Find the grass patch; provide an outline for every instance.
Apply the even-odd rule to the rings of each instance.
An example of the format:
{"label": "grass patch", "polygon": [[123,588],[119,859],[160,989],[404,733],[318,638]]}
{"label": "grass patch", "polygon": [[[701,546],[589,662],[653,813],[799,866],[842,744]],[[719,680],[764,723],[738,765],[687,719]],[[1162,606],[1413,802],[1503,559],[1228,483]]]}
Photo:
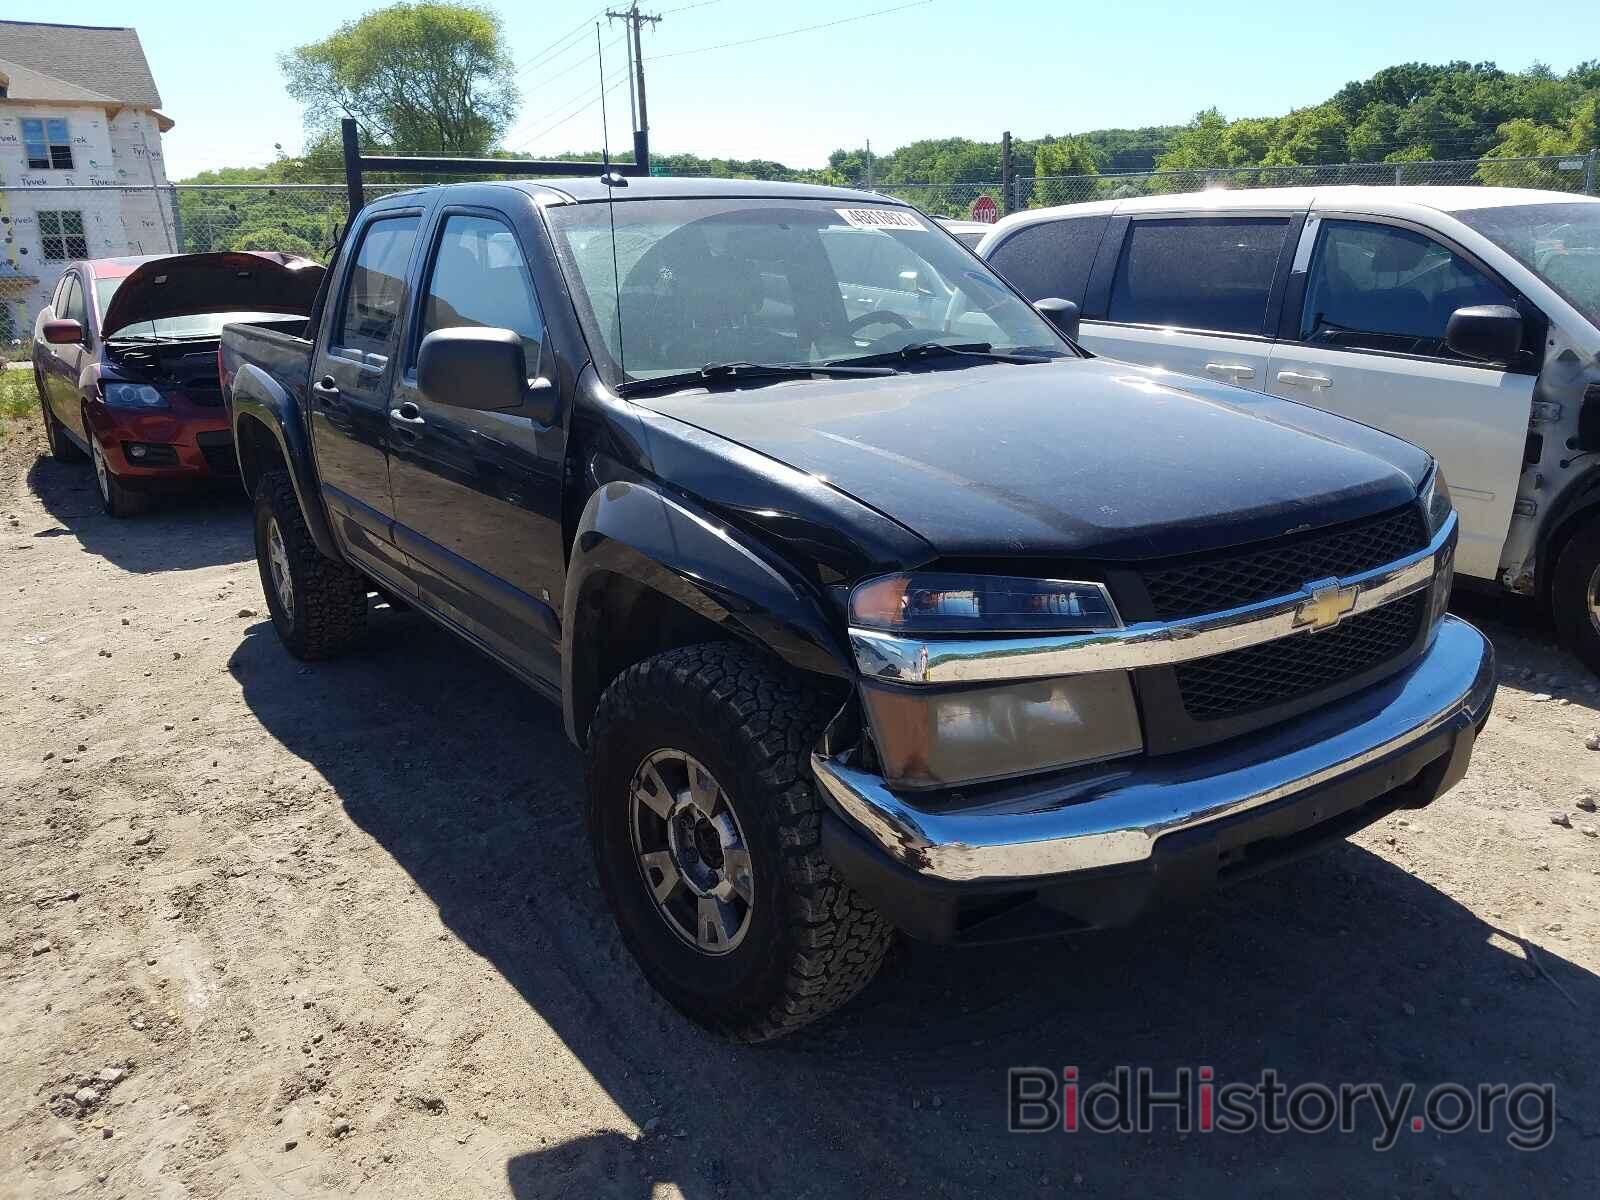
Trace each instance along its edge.
{"label": "grass patch", "polygon": [[0,369],[0,444],[8,442],[24,423],[37,420],[36,415],[39,403],[32,371]]}

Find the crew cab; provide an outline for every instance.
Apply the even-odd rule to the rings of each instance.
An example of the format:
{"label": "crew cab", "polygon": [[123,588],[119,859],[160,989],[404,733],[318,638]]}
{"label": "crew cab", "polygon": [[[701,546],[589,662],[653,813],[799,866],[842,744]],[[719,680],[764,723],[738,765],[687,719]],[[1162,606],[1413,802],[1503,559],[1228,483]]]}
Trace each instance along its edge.
{"label": "crew cab", "polygon": [[47,441],[54,458],[69,462],[91,459],[104,511],[115,518],[141,512],[151,494],[234,476],[237,461],[218,382],[218,336],[224,323],[242,318],[270,322],[290,313],[290,327],[301,325],[320,284],[324,268],[309,259],[272,252],[223,252],[200,254],[110,258],[69,263],[36,321],[32,362]]}
{"label": "crew cab", "polygon": [[1430,450],[1448,475],[1463,525],[1456,567],[1463,581],[1537,598],[1549,609],[1563,643],[1600,672],[1600,198],[1510,188],[1369,186],[1223,191],[1145,197],[1034,210],[1002,220],[979,245],[979,253],[1030,297],[1057,296],[1081,306],[1081,343],[1099,354],[1238,384],[1328,410],[1394,433]]}
{"label": "crew cab", "polygon": [[[292,655],[323,659],[359,638],[373,591],[403,600],[561,705],[568,735],[585,751],[588,818],[599,881],[627,945],[652,984],[693,1019],[740,1039],[770,1039],[836,1008],[874,976],[896,929],[926,940],[969,941],[1109,926],[1273,864],[1403,806],[1427,805],[1461,778],[1494,693],[1493,652],[1479,632],[1445,612],[1458,527],[1446,486],[1429,455],[1399,439],[1298,404],[1086,356],[1043,313],[1068,320],[1061,304],[1031,305],[917,209],[871,194],[786,183],[606,177],[550,183],[460,184],[387,196],[357,214],[303,329],[231,324],[222,333],[223,381],[244,483],[254,494],[257,559],[272,622]],[[881,261],[912,277],[861,302],[862,265]]]}

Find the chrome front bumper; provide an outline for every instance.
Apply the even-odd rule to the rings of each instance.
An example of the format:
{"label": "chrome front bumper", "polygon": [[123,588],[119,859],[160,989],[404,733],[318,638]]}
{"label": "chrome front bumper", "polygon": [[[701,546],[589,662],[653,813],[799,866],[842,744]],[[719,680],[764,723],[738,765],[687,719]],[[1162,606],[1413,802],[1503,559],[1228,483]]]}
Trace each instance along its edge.
{"label": "chrome front bumper", "polygon": [[839,816],[900,866],[926,879],[954,883],[1019,881],[1145,862],[1162,836],[1227,820],[1257,808],[1329,787],[1437,738],[1444,753],[1483,722],[1495,691],[1494,654],[1489,642],[1468,623],[1446,616],[1427,652],[1407,670],[1362,692],[1277,728],[1201,751],[1069,773],[992,792],[973,806],[940,807],[925,793],[909,798],[890,791],[880,777],[818,752],[812,764],[827,799]]}

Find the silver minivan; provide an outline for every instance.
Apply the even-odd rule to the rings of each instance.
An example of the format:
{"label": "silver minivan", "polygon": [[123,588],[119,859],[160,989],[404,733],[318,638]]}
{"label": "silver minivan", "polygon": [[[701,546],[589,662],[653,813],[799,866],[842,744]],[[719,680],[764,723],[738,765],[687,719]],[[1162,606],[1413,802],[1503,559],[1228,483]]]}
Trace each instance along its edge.
{"label": "silver minivan", "polygon": [[1563,642],[1600,672],[1600,198],[1519,189],[1403,186],[1268,189],[1151,196],[1027,211],[1002,219],[978,246],[978,252],[1032,300],[1056,298],[1078,305],[1080,343],[1097,354],[1213,379],[1310,404],[1394,433],[1427,448],[1441,462],[1461,519],[1456,577],[1540,598],[1549,605]]}

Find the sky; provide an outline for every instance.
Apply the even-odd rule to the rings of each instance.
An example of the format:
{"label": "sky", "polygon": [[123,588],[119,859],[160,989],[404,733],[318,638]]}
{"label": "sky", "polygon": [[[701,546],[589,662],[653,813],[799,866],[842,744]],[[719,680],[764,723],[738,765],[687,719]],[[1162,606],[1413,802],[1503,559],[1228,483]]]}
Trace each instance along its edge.
{"label": "sky", "polygon": [[[1553,0],[1538,7],[1538,20],[1510,21],[1503,2],[1347,0],[1339,6],[1249,4],[1234,0],[1166,5],[1135,0],[1078,6],[1058,0],[921,0],[810,0],[801,6],[760,0],[660,0],[641,9],[664,17],[643,36],[653,150],[776,160],[797,167],[822,165],[832,149],[870,143],[881,152],[923,137],[963,136],[993,141],[1007,128],[1019,137],[1181,122],[1212,104],[1231,117],[1269,115],[1325,100],[1346,82],[1403,61],[1491,60],[1510,70],[1543,60],[1559,71],[1600,53],[1600,5],[1590,0]],[[74,23],[136,26],[174,128],[164,139],[169,178],[180,179],[203,169],[267,162],[278,144],[293,154],[304,140],[299,108],[285,94],[276,56],[378,6],[375,0],[235,0],[222,4],[160,0],[148,5],[76,0],[70,9]],[[489,1],[502,17],[518,73],[523,108],[504,144],[536,155],[599,147],[599,68],[594,56],[594,0]],[[628,87],[622,82],[607,97],[613,149],[629,145]],[[621,25],[601,20],[607,78],[625,78]],[[60,0],[7,0],[7,19],[60,20]]]}

